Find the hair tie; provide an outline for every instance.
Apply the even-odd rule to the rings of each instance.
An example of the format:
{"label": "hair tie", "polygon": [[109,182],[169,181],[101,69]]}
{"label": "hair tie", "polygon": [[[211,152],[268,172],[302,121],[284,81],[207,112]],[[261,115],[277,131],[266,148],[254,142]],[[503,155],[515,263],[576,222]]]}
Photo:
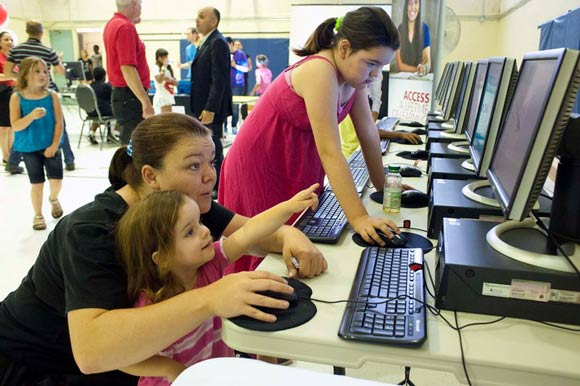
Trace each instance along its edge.
{"label": "hair tie", "polygon": [[126,148],[126,152],[132,159],[133,147],[132,139],[130,139],[129,143]]}
{"label": "hair tie", "polygon": [[339,16],[341,17],[337,17],[336,20],[334,30],[338,32],[342,24],[344,17],[345,16]]}

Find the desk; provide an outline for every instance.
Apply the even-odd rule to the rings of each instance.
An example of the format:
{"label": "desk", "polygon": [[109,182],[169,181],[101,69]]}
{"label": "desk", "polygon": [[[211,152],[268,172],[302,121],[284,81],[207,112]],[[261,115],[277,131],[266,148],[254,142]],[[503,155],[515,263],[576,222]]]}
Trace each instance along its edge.
{"label": "desk", "polygon": [[174,381],[173,386],[221,386],[226,385],[249,386],[269,386],[273,385],[280,386],[313,385],[350,386],[390,386],[380,383],[341,376],[319,373],[308,370],[269,364],[257,360],[236,358],[216,358],[201,362],[189,367]]}
{"label": "desk", "polygon": [[[427,341],[418,349],[345,341],[337,335],[345,304],[317,304],[318,312],[312,320],[301,326],[280,332],[266,333],[247,330],[225,321],[222,332],[223,340],[232,347],[242,351],[319,363],[348,368],[360,368],[366,361],[452,372],[460,382],[467,383],[462,369],[458,335],[439,318],[427,313]],[[580,385],[580,333],[568,332],[529,321],[514,319],[506,319],[493,325],[472,327],[463,330],[462,334],[468,372],[473,384],[478,386],[517,385]],[[328,261],[328,272],[317,278],[304,280],[313,290],[313,296],[327,300],[347,299],[362,249],[351,241],[352,231],[349,226],[336,245],[317,245]],[[413,227],[427,229],[427,208],[415,209],[403,209],[400,214],[391,216],[400,225],[403,219],[411,219]],[[286,268],[280,257],[268,256],[258,268],[282,275],[286,274]],[[460,325],[496,320],[497,317],[476,314],[458,313]],[[409,146],[392,144],[383,162],[410,162],[394,157],[401,148],[413,149]],[[382,216],[382,206],[370,200],[367,193],[362,201],[371,215]],[[417,188],[425,191],[428,177],[407,180]],[[434,269],[435,251],[424,255],[433,275]],[[443,311],[443,315],[449,320],[453,321],[453,312]],[[424,170],[427,164],[423,160],[419,165]],[[432,305],[434,300],[427,295],[429,301]]]}

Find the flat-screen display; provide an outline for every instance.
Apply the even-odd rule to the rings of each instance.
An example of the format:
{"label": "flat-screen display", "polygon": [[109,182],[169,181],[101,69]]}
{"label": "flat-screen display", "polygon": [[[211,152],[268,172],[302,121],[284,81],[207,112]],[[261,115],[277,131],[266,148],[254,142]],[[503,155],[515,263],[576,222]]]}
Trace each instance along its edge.
{"label": "flat-screen display", "polygon": [[497,180],[499,187],[511,202],[517,185],[526,166],[530,151],[536,137],[540,122],[544,112],[549,94],[545,91],[550,89],[555,67],[558,63],[558,58],[551,59],[539,59],[526,61],[519,76],[518,84],[514,94],[510,108],[506,116],[505,122],[496,146],[495,153],[490,166]]}

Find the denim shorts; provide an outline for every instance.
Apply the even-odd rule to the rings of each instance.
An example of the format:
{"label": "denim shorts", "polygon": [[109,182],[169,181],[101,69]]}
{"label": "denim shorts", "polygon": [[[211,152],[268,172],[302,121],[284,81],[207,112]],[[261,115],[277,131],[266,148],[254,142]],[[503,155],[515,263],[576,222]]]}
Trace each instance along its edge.
{"label": "denim shorts", "polygon": [[48,179],[52,179],[63,180],[63,165],[61,149],[59,148],[53,158],[46,158],[44,155],[44,150],[41,150],[33,152],[22,152],[23,159],[27,170],[29,179],[31,184],[44,183],[45,179],[44,169],[46,169],[46,175]]}

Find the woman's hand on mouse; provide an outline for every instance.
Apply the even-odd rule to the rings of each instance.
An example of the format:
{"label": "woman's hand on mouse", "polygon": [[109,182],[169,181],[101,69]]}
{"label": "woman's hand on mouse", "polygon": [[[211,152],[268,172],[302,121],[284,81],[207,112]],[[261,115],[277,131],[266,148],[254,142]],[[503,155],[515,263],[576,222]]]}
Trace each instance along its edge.
{"label": "woman's hand on mouse", "polygon": [[360,234],[363,239],[368,243],[373,243],[384,247],[385,243],[380,237],[376,231],[379,230],[390,238],[391,238],[393,232],[400,233],[400,231],[394,222],[385,218],[377,218],[366,215],[358,218],[351,222],[351,225],[356,233]]}
{"label": "woman's hand on mouse", "polygon": [[256,308],[258,306],[271,308],[286,309],[289,305],[287,301],[272,298],[255,293],[258,291],[271,291],[289,294],[293,293],[293,288],[280,276],[264,271],[253,271],[251,272],[242,272],[228,275],[217,281],[205,287],[198,289],[204,292],[200,298],[205,300],[209,315],[227,318],[243,315],[259,320],[267,322],[276,322],[276,316],[268,314]]}
{"label": "woman's hand on mouse", "polygon": [[410,190],[415,190],[417,189],[407,184],[402,184],[402,189],[403,191]]}
{"label": "woman's hand on mouse", "polygon": [[399,138],[407,141],[411,143],[412,144],[418,144],[422,141],[419,135],[413,133],[409,133],[401,131],[400,131],[398,132],[397,133]]}

